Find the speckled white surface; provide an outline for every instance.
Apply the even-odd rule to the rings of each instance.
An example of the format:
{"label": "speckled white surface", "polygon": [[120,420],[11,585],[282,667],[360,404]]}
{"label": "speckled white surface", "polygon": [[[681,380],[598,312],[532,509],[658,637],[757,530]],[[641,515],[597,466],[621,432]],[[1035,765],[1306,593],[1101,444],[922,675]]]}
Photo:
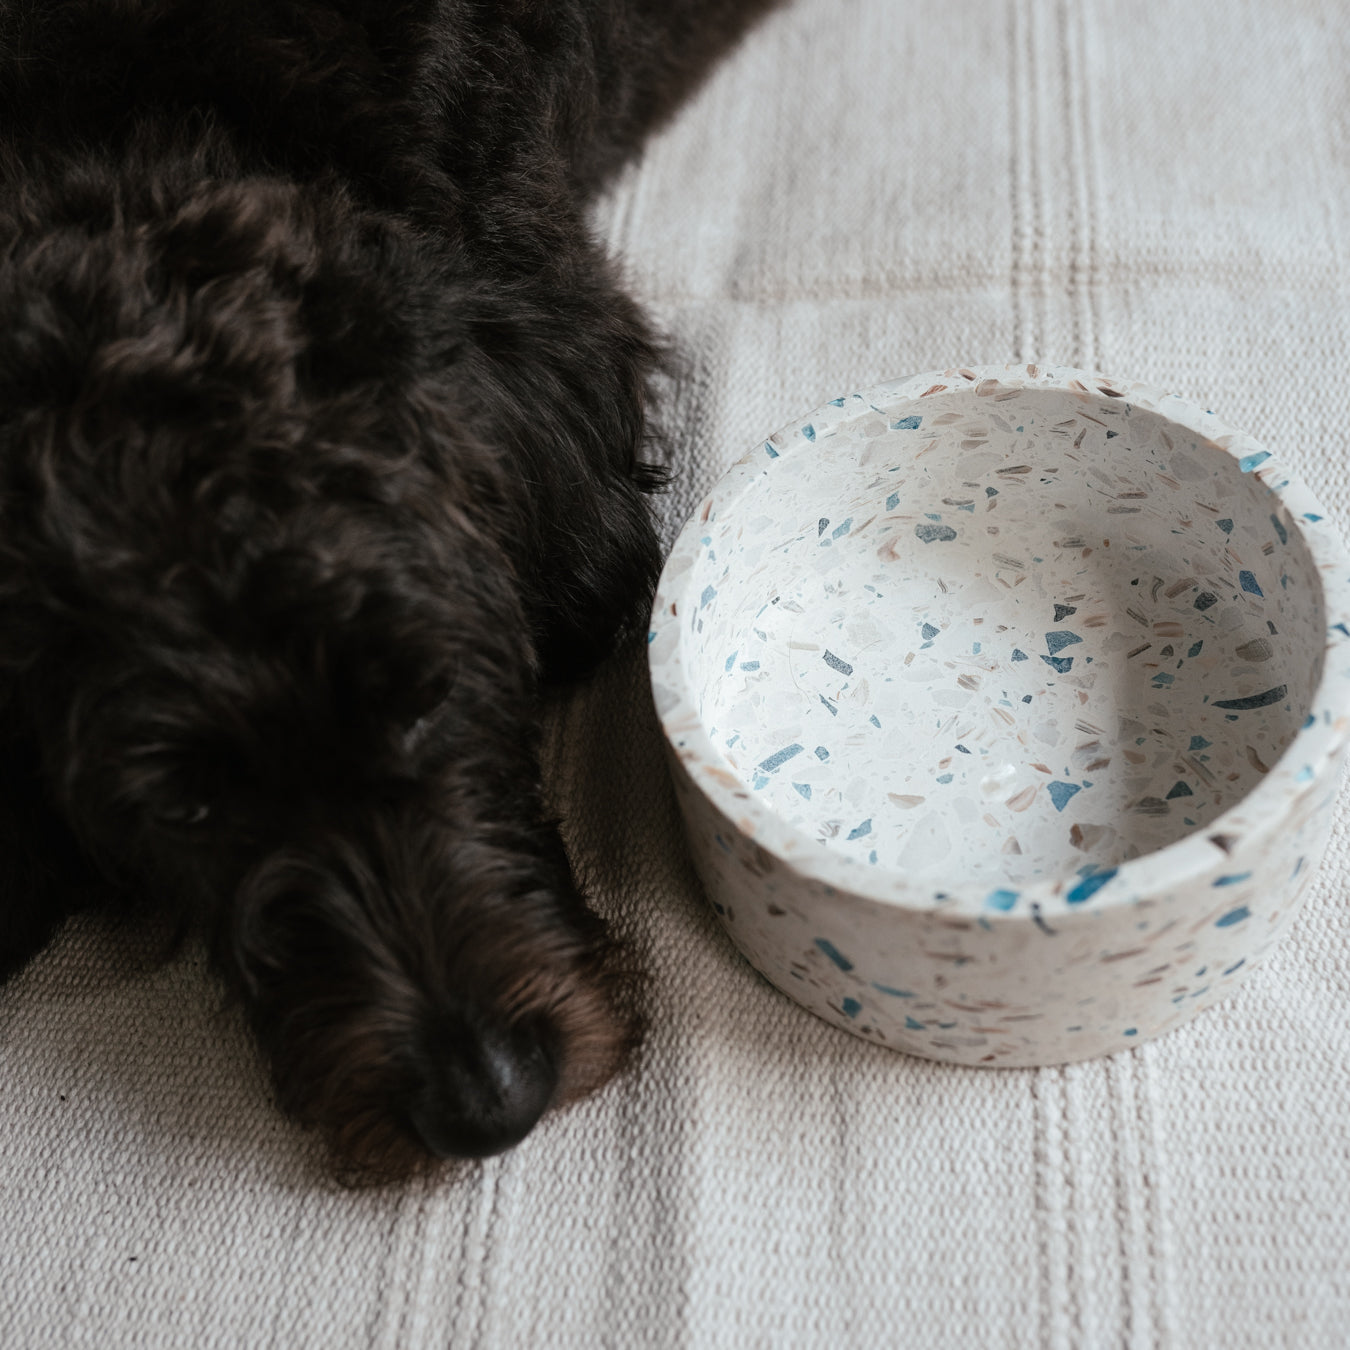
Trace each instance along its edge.
{"label": "speckled white surface", "polygon": [[1254,966],[1282,930],[1323,847],[1347,737],[1350,566],[1321,509],[1264,448],[1176,397],[1068,369],[1013,366],[931,374],[838,398],[752,449],[711,493],[680,536],[661,581],[649,643],[655,697],[671,747],[695,860],[714,904],[741,950],[778,987],[849,1031],[921,1054],[973,1063],[1053,1063],[1110,1052],[1178,1024],[1220,997]]}

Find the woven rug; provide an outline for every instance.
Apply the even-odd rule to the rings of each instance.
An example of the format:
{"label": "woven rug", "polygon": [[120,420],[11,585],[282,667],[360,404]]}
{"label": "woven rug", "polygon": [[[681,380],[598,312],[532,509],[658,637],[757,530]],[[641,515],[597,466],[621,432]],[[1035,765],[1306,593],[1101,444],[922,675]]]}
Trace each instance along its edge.
{"label": "woven rug", "polygon": [[[643,952],[651,972],[651,1036],[633,1069],[597,1097],[545,1123],[510,1155],[399,1189],[348,1193],[324,1178],[313,1142],[276,1115],[251,1051],[192,952],[156,967],[148,935],[79,923],[0,996],[0,1344],[8,1346],[479,1346],[1334,1347],[1350,1339],[1350,820],[1343,811],[1326,863],[1289,941],[1232,1000],[1167,1038],[1105,1061],[1045,1070],[981,1071],[936,1066],[861,1043],[809,1017],[744,966],[703,904],[682,843],[637,650],[552,707],[547,764],[578,864],[603,908]],[[756,439],[843,389],[954,364],[1054,360],[1155,383],[1203,402],[1271,444],[1350,528],[1346,435],[1350,356],[1350,24],[1339,0],[961,0],[798,0],[759,30],[603,202],[595,223],[684,357],[665,406],[678,471],[663,510],[668,538],[719,472]]]}

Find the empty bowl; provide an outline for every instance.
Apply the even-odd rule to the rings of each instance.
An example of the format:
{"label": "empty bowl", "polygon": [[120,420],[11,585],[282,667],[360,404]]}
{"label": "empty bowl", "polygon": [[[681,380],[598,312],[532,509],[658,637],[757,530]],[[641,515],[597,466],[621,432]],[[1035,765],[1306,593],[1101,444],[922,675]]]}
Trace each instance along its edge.
{"label": "empty bowl", "polygon": [[913,1054],[975,1065],[1060,1063],[1125,1049],[1184,1022],[1237,987],[1287,929],[1326,844],[1350,720],[1350,562],[1323,508],[1262,446],[1181,397],[1065,368],[1016,365],[935,373],[840,397],[755,446],[717,484],[681,533],[660,581],[648,640],[653,686],[692,853],[711,902],[739,949],[778,989],[846,1031]]}

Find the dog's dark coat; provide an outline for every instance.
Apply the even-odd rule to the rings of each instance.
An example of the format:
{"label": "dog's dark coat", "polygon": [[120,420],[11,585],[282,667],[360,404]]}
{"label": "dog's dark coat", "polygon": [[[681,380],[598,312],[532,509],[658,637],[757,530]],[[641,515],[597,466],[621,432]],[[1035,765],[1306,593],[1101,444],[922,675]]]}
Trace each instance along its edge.
{"label": "dog's dark coat", "polygon": [[615,992],[615,951],[574,885],[558,835],[541,808],[536,753],[538,677],[584,671],[642,605],[659,562],[644,496],[645,400],[656,357],[650,332],[587,233],[583,205],[770,0],[0,0],[0,976],[19,968],[75,909],[117,898],[150,904],[200,932],[266,1052],[282,1108],[325,1133],[338,1166],[372,1177],[403,1174],[431,1156],[486,1154],[520,1139],[545,1108],[596,1087],[614,1071],[635,1031]]}

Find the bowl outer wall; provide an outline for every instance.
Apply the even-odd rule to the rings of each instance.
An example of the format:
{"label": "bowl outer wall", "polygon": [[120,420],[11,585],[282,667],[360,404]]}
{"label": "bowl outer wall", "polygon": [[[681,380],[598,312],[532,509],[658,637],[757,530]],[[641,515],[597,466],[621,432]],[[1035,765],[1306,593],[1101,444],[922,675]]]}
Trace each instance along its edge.
{"label": "bowl outer wall", "polygon": [[[854,1035],[926,1058],[990,1068],[1066,1063],[1118,1052],[1174,1029],[1233,992],[1283,937],[1304,899],[1314,863],[1325,849],[1337,790],[1333,780],[1307,795],[1294,828],[1280,836],[1281,847],[1260,852],[1245,884],[1233,889],[1193,883],[1129,905],[1083,910],[1048,920],[1037,912],[997,924],[944,911],[896,907],[806,878],[742,834],[696,786],[674,750],[669,759],[693,859],[712,906],[738,949],[767,980],[806,1009]],[[1230,861],[1245,868],[1245,854]]]}

